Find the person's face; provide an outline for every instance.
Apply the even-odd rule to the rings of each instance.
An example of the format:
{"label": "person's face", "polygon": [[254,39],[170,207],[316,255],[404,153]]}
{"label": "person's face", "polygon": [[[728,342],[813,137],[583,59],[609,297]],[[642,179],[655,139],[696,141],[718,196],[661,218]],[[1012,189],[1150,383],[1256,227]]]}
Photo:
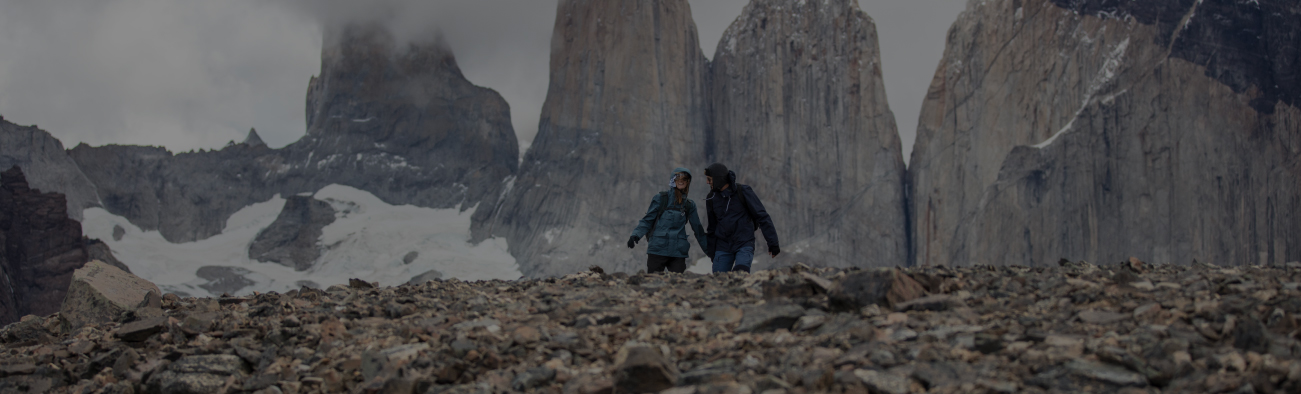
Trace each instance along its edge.
{"label": "person's face", "polygon": [[711,176],[706,176],[706,180],[707,184],[708,185],[712,188],[714,184]]}
{"label": "person's face", "polygon": [[681,175],[676,178],[675,183],[675,187],[679,189],[684,189],[688,186],[689,182],[687,176]]}

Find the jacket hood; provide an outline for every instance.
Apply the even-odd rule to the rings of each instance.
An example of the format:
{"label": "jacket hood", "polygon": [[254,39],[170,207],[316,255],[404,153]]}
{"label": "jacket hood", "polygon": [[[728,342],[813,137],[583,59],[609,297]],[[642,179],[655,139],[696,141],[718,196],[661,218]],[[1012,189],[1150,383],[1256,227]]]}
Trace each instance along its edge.
{"label": "jacket hood", "polygon": [[691,176],[694,177],[691,173],[687,168],[680,167],[676,167],[672,172],[672,174],[682,173],[686,173]]}

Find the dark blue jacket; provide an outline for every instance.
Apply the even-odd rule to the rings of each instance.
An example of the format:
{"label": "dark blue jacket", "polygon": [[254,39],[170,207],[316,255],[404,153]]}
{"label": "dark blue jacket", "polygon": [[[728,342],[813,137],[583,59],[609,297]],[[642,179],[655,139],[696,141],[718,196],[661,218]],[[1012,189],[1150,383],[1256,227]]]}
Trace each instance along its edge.
{"label": "dark blue jacket", "polygon": [[[729,170],[727,189],[720,191],[711,191],[705,201],[708,220],[707,230],[709,237],[708,244],[716,251],[734,253],[746,245],[753,246],[756,239],[754,234],[756,221],[761,230],[768,246],[780,246],[773,221],[754,192],[748,185],[735,184],[735,173]],[[746,201],[742,202],[738,192],[743,193]],[[746,213],[746,205],[750,207]]]}

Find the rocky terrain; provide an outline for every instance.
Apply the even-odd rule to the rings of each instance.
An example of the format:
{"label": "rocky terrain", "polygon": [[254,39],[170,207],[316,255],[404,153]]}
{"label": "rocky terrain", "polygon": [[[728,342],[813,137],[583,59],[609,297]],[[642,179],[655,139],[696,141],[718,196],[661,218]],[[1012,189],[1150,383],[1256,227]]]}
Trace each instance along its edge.
{"label": "rocky terrain", "polygon": [[67,291],[73,271],[96,257],[125,268],[122,264],[112,259],[112,254],[103,243],[85,238],[79,223],[69,218],[66,196],[58,193],[45,193],[31,187],[20,167],[14,166],[0,173],[0,274],[0,325],[16,322],[23,315],[46,315],[58,311]]}
{"label": "rocky terrain", "polygon": [[398,42],[382,27],[350,25],[327,30],[320,75],[312,79],[307,93],[307,136],[281,149],[268,148],[252,130],[244,143],[234,143],[220,150],[172,154],[163,148],[132,146],[75,147],[67,152],[98,189],[105,210],[125,217],[143,230],[158,230],[167,240],[180,243],[204,239],[220,233],[230,215],[250,204],[267,201],[277,194],[283,197],[315,192],[331,184],[351,186],[374,194],[392,205],[410,204],[423,207],[471,209],[481,202],[495,203],[502,192],[503,181],[517,171],[519,150],[506,103],[497,92],[472,85],[461,73],[447,44],[435,38],[426,43]]}
{"label": "rocky terrain", "polygon": [[[624,244],[656,193],[667,189],[673,167],[685,167],[695,170],[691,196],[699,202],[707,189],[703,175],[709,108],[707,94],[708,61],[700,49],[696,29],[686,0],[642,1],[568,0],[560,2],[552,40],[550,86],[542,111],[538,134],[522,161],[520,173],[495,212],[476,217],[474,236],[477,241],[492,236],[505,237],[525,276],[565,275],[596,261],[608,263],[610,270],[632,272],[645,267],[645,248],[630,252]],[[696,247],[691,256],[704,257]]]}
{"label": "rocky terrain", "polygon": [[1294,1],[1147,1],[1143,2],[1007,0],[971,2],[950,30],[944,59],[938,68],[925,103],[909,171],[910,199],[915,265],[1007,264],[1044,265],[1061,258],[1112,261],[1135,255],[1156,261],[1186,264],[1197,261],[1221,264],[1274,264],[1301,259],[1301,223],[1291,219],[1301,213],[1298,154],[1301,150],[1298,68],[1301,10]]}
{"label": "rocky terrain", "polygon": [[[377,288],[363,281],[317,289],[224,298],[159,297],[144,283],[115,289],[95,298],[119,305],[127,293],[142,299],[113,320],[74,329],[65,319],[75,308],[47,317],[30,316],[0,331],[0,388],[7,392],[83,393],[216,392],[299,393],[328,392],[438,393],[501,392],[611,393],[617,392],[724,393],[854,392],[858,393],[1105,392],[1269,393],[1301,390],[1301,301],[1301,262],[1279,267],[1156,266],[1135,260],[1105,265],[1064,261],[1053,267],[988,266],[957,268],[849,270],[797,267],[753,273],[648,275],[606,274],[599,269],[549,279],[467,282],[440,279],[413,285]],[[79,280],[89,283],[95,273],[79,271]]]}
{"label": "rocky terrain", "polygon": [[[905,173],[902,151],[893,113],[888,107],[882,78],[875,23],[859,7],[858,2],[848,0],[820,1],[752,1],[723,35],[712,62],[712,137],[707,155],[735,170],[740,183],[752,185],[777,225],[784,262],[820,261],[833,266],[891,266],[907,260],[908,252],[903,181]],[[767,250],[761,243],[756,250]]]}

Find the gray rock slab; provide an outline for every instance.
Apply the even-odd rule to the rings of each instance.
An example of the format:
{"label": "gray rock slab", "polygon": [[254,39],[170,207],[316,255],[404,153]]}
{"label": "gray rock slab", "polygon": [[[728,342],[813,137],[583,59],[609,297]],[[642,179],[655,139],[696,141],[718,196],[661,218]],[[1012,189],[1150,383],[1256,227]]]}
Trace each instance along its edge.
{"label": "gray rock slab", "polygon": [[148,292],[161,293],[157,286],[148,281],[110,265],[97,261],[91,261],[81,268],[74,271],[73,278],[60,312],[75,329],[86,324],[95,324],[114,320],[123,312],[134,309],[145,297]]}
{"label": "gray rock slab", "polygon": [[791,329],[807,311],[801,306],[789,304],[774,305],[751,306],[743,308],[743,315],[737,327],[735,332],[769,332],[781,329]]}

